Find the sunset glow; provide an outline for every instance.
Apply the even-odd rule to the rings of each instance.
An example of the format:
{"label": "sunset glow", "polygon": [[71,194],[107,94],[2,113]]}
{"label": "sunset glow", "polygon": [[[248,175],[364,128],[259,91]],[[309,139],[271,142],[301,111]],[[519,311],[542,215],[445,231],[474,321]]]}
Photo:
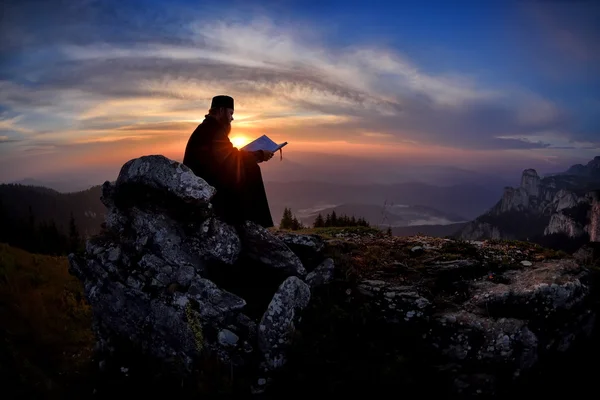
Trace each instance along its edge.
{"label": "sunset glow", "polygon": [[[519,168],[542,167],[553,170],[589,160],[600,151],[600,83],[597,44],[600,37],[597,9],[587,9],[584,2],[557,2],[481,7],[437,5],[446,11],[432,14],[424,7],[391,4],[378,10],[365,4],[314,5],[315,9],[289,4],[289,13],[253,5],[251,1],[238,4],[224,14],[215,6],[177,0],[138,8],[126,2],[61,2],[59,6],[16,1],[3,15],[4,59],[12,61],[0,64],[0,182],[81,169],[86,154],[93,155],[94,162],[115,168],[128,159],[152,151],[181,159],[188,138],[206,114],[213,95],[228,94],[235,98],[235,116],[230,137],[238,149],[264,133],[277,142],[289,141],[284,162],[294,161],[299,152],[348,154],[365,158],[394,160],[407,157],[436,165],[485,165],[489,153],[497,163]],[[331,26],[329,20],[339,10],[354,17]]]}
{"label": "sunset glow", "polygon": [[234,136],[230,136],[230,141],[232,142],[233,146],[239,149],[240,149],[251,141],[250,139],[245,136],[241,135],[236,135]]}

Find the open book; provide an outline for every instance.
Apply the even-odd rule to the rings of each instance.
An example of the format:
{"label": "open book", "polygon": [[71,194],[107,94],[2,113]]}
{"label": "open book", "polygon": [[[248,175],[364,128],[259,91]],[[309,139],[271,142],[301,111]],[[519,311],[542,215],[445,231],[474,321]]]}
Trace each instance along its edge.
{"label": "open book", "polygon": [[273,153],[285,146],[288,143],[286,142],[278,144],[273,141],[267,136],[263,135],[240,149],[241,150],[252,151],[261,150],[265,150],[273,152]]}

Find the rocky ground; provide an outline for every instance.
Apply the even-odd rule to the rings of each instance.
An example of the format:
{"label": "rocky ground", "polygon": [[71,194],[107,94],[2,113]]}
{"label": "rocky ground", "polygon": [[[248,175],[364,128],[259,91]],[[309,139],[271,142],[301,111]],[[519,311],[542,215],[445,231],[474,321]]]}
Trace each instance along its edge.
{"label": "rocky ground", "polygon": [[212,215],[210,200],[215,191],[185,167],[160,155],[133,160],[124,166],[115,184],[105,183],[102,199],[109,211],[105,231],[89,242],[85,253],[70,256],[71,270],[81,281],[94,314],[94,330],[98,338],[98,366],[104,371],[95,392],[108,397],[132,387],[189,394],[284,395],[387,393],[391,390],[451,396],[515,396],[547,366],[560,364],[593,337],[597,310],[594,250],[580,252],[577,258],[528,243],[505,241],[472,242],[416,236],[405,238],[389,237],[370,229],[343,229],[303,234],[264,229],[250,223],[237,227],[227,226]]}
{"label": "rocky ground", "polygon": [[[340,387],[331,386],[336,373],[326,372],[312,377],[333,391],[348,393],[365,390],[385,392],[391,388],[460,396],[510,396],[523,383],[540,373],[540,366],[559,365],[579,343],[585,347],[594,327],[597,305],[591,292],[593,275],[580,261],[565,254],[523,242],[497,241],[467,242],[427,237],[345,237],[327,240],[324,253],[336,260],[336,279],[313,305],[321,310],[309,308],[308,313],[326,312],[329,322],[315,316],[298,328],[316,341],[320,340],[308,331],[325,328],[335,332],[326,347],[336,348],[327,356],[340,355],[343,347],[352,348],[352,343],[362,343],[349,363],[354,371],[345,370],[348,375],[338,376]],[[591,252],[580,253],[590,264]],[[307,357],[307,350],[298,350],[300,359]],[[283,235],[287,242],[294,236]],[[369,382],[378,382],[376,389]]]}

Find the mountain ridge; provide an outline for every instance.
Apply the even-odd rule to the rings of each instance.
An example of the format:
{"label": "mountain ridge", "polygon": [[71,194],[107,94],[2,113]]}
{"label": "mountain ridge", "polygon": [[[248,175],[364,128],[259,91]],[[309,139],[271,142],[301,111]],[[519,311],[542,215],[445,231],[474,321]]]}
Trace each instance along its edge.
{"label": "mountain ridge", "polygon": [[544,245],[560,245],[573,250],[585,242],[598,240],[598,203],[600,196],[600,157],[595,157],[582,169],[574,165],[563,173],[552,174],[541,178],[534,169],[525,169],[522,173],[520,187],[505,187],[503,196],[494,206],[461,229],[456,235],[461,238],[470,240],[493,239],[511,239],[536,241]]}

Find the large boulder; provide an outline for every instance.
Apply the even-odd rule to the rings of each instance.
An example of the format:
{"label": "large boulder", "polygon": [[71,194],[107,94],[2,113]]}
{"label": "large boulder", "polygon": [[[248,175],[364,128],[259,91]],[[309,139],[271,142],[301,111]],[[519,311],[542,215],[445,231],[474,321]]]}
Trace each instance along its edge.
{"label": "large boulder", "polygon": [[[83,284],[86,297],[92,308],[99,353],[108,356],[128,353],[134,348],[142,357],[150,357],[166,370],[189,376],[204,357],[215,357],[222,363],[247,370],[266,360],[271,371],[285,364],[285,346],[293,337],[293,323],[310,298],[310,287],[297,277],[306,277],[306,271],[297,255],[267,230],[250,222],[237,229],[220,220],[211,211],[211,200],[216,191],[184,165],[161,156],[145,156],[126,162],[114,183],[104,183],[101,199],[108,209],[104,229],[100,234],[88,239],[84,254],[69,254],[70,270]],[[248,300],[237,293],[228,290],[229,271],[252,268],[257,270],[245,271],[258,280],[279,280],[281,289],[260,295],[273,297],[260,326],[267,329],[257,336],[260,315],[248,315]],[[253,266],[246,265],[247,260],[254,260]]]}

